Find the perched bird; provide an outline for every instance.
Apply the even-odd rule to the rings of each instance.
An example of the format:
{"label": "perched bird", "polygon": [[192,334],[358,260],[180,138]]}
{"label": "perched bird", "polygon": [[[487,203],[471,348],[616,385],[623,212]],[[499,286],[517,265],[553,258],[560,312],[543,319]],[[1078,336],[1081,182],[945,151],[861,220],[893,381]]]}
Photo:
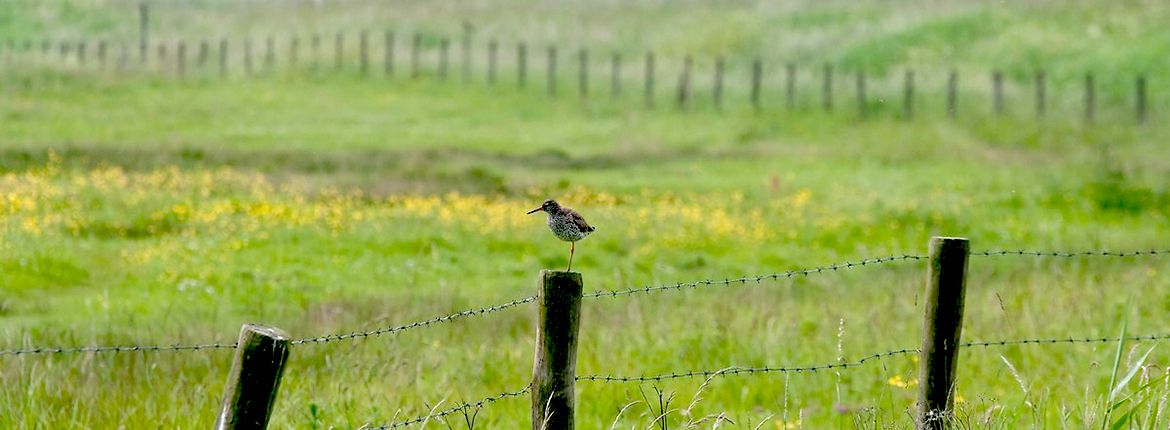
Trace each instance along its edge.
{"label": "perched bird", "polygon": [[540,207],[528,212],[529,215],[543,210],[547,215],[547,224],[554,235],[561,240],[571,242],[570,256],[567,271],[571,271],[571,265],[575,249],[575,242],[583,239],[595,230],[594,226],[590,226],[580,214],[573,210],[560,205],[554,200],[550,199],[543,202]]}

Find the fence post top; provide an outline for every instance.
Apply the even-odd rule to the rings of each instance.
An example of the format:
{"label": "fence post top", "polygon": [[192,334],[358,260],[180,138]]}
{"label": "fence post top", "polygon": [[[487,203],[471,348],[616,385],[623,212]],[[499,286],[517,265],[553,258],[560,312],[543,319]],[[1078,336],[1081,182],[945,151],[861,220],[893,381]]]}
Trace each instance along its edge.
{"label": "fence post top", "polygon": [[964,237],[950,236],[933,236],[931,240],[933,242],[937,241],[938,242],[969,242],[969,239]]}
{"label": "fence post top", "polygon": [[581,273],[573,271],[565,271],[546,269],[542,269],[540,273],[541,278],[545,279],[560,278],[573,278],[579,282],[581,278]]}
{"label": "fence post top", "polygon": [[281,329],[274,327],[257,324],[248,323],[243,325],[241,329],[241,334],[248,332],[256,333],[260,335],[278,340],[288,340],[292,338],[288,333]]}

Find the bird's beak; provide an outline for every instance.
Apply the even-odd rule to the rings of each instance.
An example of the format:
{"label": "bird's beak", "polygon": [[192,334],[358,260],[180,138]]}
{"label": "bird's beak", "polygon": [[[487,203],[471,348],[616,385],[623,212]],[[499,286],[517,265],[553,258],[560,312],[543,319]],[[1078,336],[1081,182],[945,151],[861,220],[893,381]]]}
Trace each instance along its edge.
{"label": "bird's beak", "polygon": [[529,214],[533,214],[533,213],[541,211],[543,208],[538,207],[538,208],[532,210],[526,213]]}

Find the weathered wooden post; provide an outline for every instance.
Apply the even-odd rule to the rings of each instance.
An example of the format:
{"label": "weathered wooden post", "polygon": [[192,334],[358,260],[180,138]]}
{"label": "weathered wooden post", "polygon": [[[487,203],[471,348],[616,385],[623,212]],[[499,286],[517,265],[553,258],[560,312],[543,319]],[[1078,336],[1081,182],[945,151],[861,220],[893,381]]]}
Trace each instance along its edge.
{"label": "weathered wooden post", "polygon": [[1003,75],[998,69],[992,72],[993,111],[996,116],[1002,116],[1004,112],[1003,89]]}
{"label": "weathered wooden post", "polygon": [[918,407],[916,425],[919,430],[941,430],[947,428],[952,414],[951,410],[955,389],[956,367],[961,336],[969,247],[969,239],[950,237],[933,237],[930,242],[929,273],[925,296],[926,307],[923,328],[923,340],[920,356]]}
{"label": "weathered wooden post", "polygon": [[720,56],[716,58],[712,97],[713,99],[713,105],[716,110],[722,110],[723,86],[723,82],[725,62],[724,58]]}
{"label": "weathered wooden post", "polygon": [[583,48],[578,51],[579,93],[580,98],[585,99],[588,97],[588,69],[589,65],[588,56],[588,51]]}
{"label": "weathered wooden post", "polygon": [[654,108],[654,89],[655,67],[655,58],[653,52],[648,52],[645,57],[644,76],[644,103],[647,108]]}
{"label": "weathered wooden post", "polygon": [[691,96],[690,84],[693,61],[691,56],[687,55],[684,59],[683,65],[683,69],[680,76],[678,89],[677,102],[680,109],[685,110],[689,108]]}
{"label": "weathered wooden post", "polygon": [[241,330],[234,361],[225,388],[225,393],[215,427],[216,430],[266,429],[275,402],[284,367],[289,355],[290,335],[277,328],[249,324],[245,324]]}
{"label": "weathered wooden post", "polygon": [[1036,72],[1035,77],[1035,104],[1036,114],[1037,118],[1043,118],[1046,114],[1047,101],[1046,100],[1046,77],[1044,71],[1041,70]]}
{"label": "weathered wooden post", "polygon": [[1143,75],[1138,75],[1135,84],[1135,118],[1137,123],[1141,124],[1145,122],[1147,114],[1146,81],[1146,77]]}
{"label": "weathered wooden post", "polygon": [[907,120],[912,119],[914,114],[914,70],[907,70],[905,73],[903,114],[903,118]]}
{"label": "weathered wooden post", "polygon": [[395,40],[395,33],[389,29],[384,32],[384,62],[383,66],[385,76],[393,76],[394,72]]}
{"label": "weathered wooden post", "polygon": [[957,101],[958,79],[958,75],[956,70],[952,69],[948,75],[947,88],[946,92],[947,96],[946,102],[947,116],[953,120],[957,114]]}
{"label": "weathered wooden post", "polygon": [[832,92],[833,76],[833,69],[831,64],[825,64],[823,68],[823,92],[822,96],[823,100],[823,106],[825,111],[831,111],[833,98]]}
{"label": "weathered wooden post", "polygon": [[796,106],[796,66],[792,63],[788,63],[786,66],[786,77],[785,100],[786,109],[790,111],[795,110]]}
{"label": "weathered wooden post", "polygon": [[547,49],[547,91],[550,96],[555,96],[556,94],[557,81],[556,77],[557,59],[557,51],[556,47],[550,45]]}
{"label": "weathered wooden post", "polygon": [[518,87],[523,88],[526,86],[527,76],[527,44],[520,42],[517,47],[517,83]]}
{"label": "weathered wooden post", "polygon": [[539,279],[537,302],[539,316],[536,336],[533,378],[531,384],[531,410],[533,430],[571,430],[575,428],[574,418],[575,402],[576,354],[579,335],[580,313],[583,286],[581,274],[576,272],[542,270]]}
{"label": "weathered wooden post", "polygon": [[752,65],[750,99],[753,107],[757,112],[761,106],[761,99],[760,95],[761,91],[762,71],[762,60],[757,56],[753,61]]}
{"label": "weathered wooden post", "polygon": [[1093,123],[1095,116],[1095,90],[1094,77],[1092,73],[1087,73],[1085,77],[1085,121],[1088,123]]}

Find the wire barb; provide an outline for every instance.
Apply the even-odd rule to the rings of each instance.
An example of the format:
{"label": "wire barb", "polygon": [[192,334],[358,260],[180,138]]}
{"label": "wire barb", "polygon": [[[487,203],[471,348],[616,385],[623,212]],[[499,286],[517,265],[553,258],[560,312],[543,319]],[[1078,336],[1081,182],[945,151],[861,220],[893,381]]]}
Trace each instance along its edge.
{"label": "wire barb", "polygon": [[529,296],[524,298],[498,305],[462,311],[447,315],[403,325],[389,327],[368,331],[337,334],[293,340],[291,344],[296,345],[310,343],[324,343],[375,336],[386,335],[454,320],[470,316],[482,315],[499,311],[537,300],[535,296]]}
{"label": "wire barb", "polygon": [[1078,257],[1129,257],[1153,255],[1161,255],[1170,254],[1170,250],[1163,250],[1151,249],[1149,250],[1123,251],[1077,251],[1073,252],[1055,251],[1013,250],[993,250],[977,252],[972,252],[971,255],[984,256],[1022,256],[1055,257],[1069,258]]}
{"label": "wire barb", "polygon": [[0,350],[0,356],[9,355],[62,354],[75,353],[130,352],[164,352],[193,351],[213,349],[233,349],[237,348],[237,343],[209,343],[205,344],[183,345],[142,345],[108,346],[64,347],[9,350]]}

